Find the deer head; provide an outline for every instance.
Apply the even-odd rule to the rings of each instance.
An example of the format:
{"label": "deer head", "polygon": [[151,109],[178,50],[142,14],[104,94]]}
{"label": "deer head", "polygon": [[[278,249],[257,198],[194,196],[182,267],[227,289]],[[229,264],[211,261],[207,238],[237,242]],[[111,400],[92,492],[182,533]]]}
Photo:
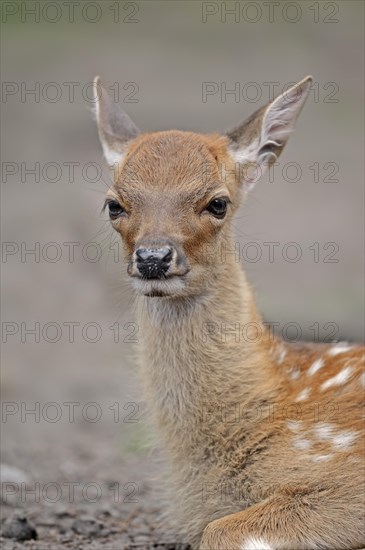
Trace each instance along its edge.
{"label": "deer head", "polygon": [[205,135],[173,130],[142,134],[128,116],[112,100],[98,78],[94,79],[97,94],[96,115],[99,133],[106,161],[113,170],[113,184],[106,197],[106,203],[113,228],[122,236],[129,273],[136,291],[147,296],[177,297],[203,294],[222,267],[216,253],[222,243],[230,241],[232,217],[239,204],[240,189],[247,191],[265,172],[273,161],[281,154],[310,90],[312,78],[306,78],[256,112],[245,121],[224,134]]}

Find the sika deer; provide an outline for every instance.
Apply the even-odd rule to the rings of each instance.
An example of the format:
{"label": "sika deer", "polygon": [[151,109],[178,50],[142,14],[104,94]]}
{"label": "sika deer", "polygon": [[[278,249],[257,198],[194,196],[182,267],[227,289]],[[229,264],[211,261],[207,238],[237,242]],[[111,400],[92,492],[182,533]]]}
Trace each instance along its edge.
{"label": "sika deer", "polygon": [[171,505],[177,533],[194,548],[219,550],[252,549],[358,549],[365,545],[364,498],[364,429],[362,407],[364,400],[363,348],[344,345],[295,345],[272,337],[256,309],[253,294],[241,268],[227,251],[233,250],[231,223],[239,204],[240,187],[244,193],[282,151],[309,92],[312,78],[308,77],[224,135],[203,135],[175,130],[141,134],[129,117],[115,106],[98,79],[94,82],[99,94],[96,111],[100,137],[107,163],[115,165],[114,184],[105,198],[112,226],[122,237],[131,283],[139,297],[142,371],[147,397],[171,466]]}

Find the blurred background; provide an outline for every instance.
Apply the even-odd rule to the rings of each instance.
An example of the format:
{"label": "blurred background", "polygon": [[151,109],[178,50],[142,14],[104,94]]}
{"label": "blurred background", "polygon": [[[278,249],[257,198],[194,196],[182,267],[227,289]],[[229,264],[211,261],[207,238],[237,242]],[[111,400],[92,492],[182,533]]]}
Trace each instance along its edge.
{"label": "blurred background", "polygon": [[[2,480],[5,485],[3,521],[20,509],[37,528],[40,548],[61,544],[74,548],[75,536],[81,548],[123,548],[122,540],[145,543],[153,526],[143,535],[139,522],[147,506],[146,517],[151,518],[150,480],[155,474],[149,443],[153,438],[146,427],[134,356],[139,336],[118,242],[100,209],[110,180],[102,156],[92,111],[93,101],[91,82],[98,73],[111,94],[143,131],[176,128],[203,132],[222,131],[234,125],[308,73],[314,76],[313,88],[293,136],[274,171],[257,184],[235,222],[240,259],[254,288],[263,315],[283,336],[313,340],[364,340],[364,161],[363,120],[364,68],[363,3],[358,1],[308,2],[89,1],[72,2],[2,2],[2,11],[2,371]],[[77,497],[72,501],[63,483],[77,481]],[[39,483],[40,499],[23,491]],[[42,492],[46,483],[58,484],[46,495]],[[88,483],[95,483],[87,497],[82,491]]]}

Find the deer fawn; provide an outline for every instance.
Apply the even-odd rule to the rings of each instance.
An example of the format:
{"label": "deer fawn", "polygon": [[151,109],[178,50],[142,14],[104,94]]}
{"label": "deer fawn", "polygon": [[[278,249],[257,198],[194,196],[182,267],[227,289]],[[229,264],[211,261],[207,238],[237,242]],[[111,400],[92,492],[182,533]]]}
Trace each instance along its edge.
{"label": "deer fawn", "polygon": [[[293,344],[272,336],[256,309],[252,291],[233,255],[232,218],[238,207],[240,189],[245,193],[282,151],[311,88],[309,76],[224,135],[205,135],[175,130],[141,134],[132,120],[113,103],[97,77],[95,81],[97,123],[106,161],[114,169],[114,182],[105,199],[112,226],[122,236],[128,273],[138,297],[142,372],[147,397],[170,463],[171,509],[177,535],[194,548],[219,550],[282,549],[359,549],[365,545],[364,498],[364,431],[362,405],[364,401],[364,348],[343,344]],[[237,325],[244,337],[237,337]]]}

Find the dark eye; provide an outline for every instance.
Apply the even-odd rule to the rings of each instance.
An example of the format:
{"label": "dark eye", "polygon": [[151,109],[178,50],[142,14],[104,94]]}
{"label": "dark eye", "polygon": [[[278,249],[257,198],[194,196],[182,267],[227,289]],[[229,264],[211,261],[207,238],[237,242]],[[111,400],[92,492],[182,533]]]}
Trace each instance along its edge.
{"label": "dark eye", "polygon": [[207,207],[206,210],[212,214],[217,218],[222,218],[226,215],[227,209],[228,200],[223,198],[218,198],[213,200],[212,200]]}
{"label": "dark eye", "polygon": [[109,215],[111,219],[115,219],[122,215],[125,211],[121,205],[118,202],[114,201],[109,201],[108,203]]}

